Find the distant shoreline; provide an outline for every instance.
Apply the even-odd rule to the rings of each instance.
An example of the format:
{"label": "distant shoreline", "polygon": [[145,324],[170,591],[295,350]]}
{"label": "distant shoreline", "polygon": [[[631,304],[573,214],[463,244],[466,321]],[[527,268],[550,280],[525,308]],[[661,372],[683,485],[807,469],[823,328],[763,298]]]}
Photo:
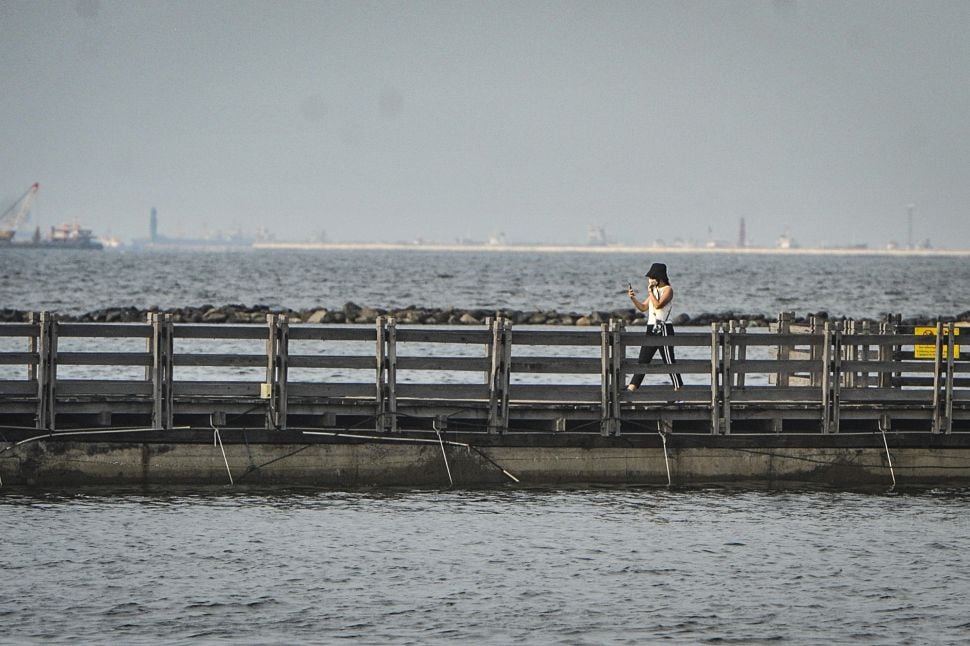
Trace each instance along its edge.
{"label": "distant shoreline", "polygon": [[686,247],[619,245],[588,245],[512,244],[494,245],[484,244],[382,243],[257,242],[252,245],[252,249],[269,250],[344,250],[480,252],[569,253],[642,253],[685,254],[699,253],[710,254],[791,255],[820,255],[843,256],[848,255],[871,256],[903,256],[926,257],[937,256],[970,257],[970,249],[907,249],[827,248],[727,247]]}

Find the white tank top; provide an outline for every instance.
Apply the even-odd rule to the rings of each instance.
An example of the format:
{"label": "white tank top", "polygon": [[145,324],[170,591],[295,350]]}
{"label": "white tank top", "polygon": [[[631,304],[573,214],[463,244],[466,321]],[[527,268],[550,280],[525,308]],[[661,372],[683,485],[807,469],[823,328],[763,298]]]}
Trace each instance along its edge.
{"label": "white tank top", "polygon": [[[651,300],[649,305],[647,321],[648,325],[653,325],[659,322],[665,323],[669,320],[672,304],[672,298],[661,308],[655,308]],[[661,289],[656,287],[653,291],[653,295],[656,300],[660,298]]]}

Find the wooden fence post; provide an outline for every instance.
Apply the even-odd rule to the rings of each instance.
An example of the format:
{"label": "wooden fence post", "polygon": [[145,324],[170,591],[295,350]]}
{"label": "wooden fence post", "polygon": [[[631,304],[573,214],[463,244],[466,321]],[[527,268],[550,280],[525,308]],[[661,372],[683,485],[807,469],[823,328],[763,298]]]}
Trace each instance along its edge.
{"label": "wooden fence post", "polygon": [[604,322],[601,326],[601,369],[600,373],[601,403],[601,422],[600,427],[601,435],[607,436],[613,433],[613,424],[611,415],[615,378],[612,354],[612,332],[609,326]]}
{"label": "wooden fence post", "polygon": [[503,317],[502,330],[503,328],[503,363],[504,369],[501,374],[502,378],[502,390],[503,394],[500,420],[503,430],[507,430],[509,421],[511,368],[513,333],[511,320]]}
{"label": "wooden fence post", "polygon": [[275,348],[276,364],[274,392],[276,414],[275,425],[277,429],[287,429],[287,412],[288,396],[287,392],[289,355],[288,354],[289,332],[289,318],[284,315],[278,318]]}
{"label": "wooden fence post", "polygon": [[943,387],[943,365],[943,324],[939,320],[936,325],[934,367],[933,386],[933,410],[932,433],[940,433],[943,427],[943,421],[941,411],[942,404],[941,391]]}
{"label": "wooden fence post", "polygon": [[[791,325],[794,319],[794,312],[779,312],[778,321],[778,335],[789,335],[791,332]],[[784,366],[790,360],[792,346],[788,343],[779,343],[777,347],[777,357],[779,365]],[[776,385],[780,388],[789,388],[789,372],[786,370],[780,370],[776,375]]]}
{"label": "wooden fence post", "polygon": [[622,431],[621,402],[622,393],[625,387],[625,375],[623,364],[626,358],[626,345],[623,338],[626,328],[624,319],[611,319],[613,333],[612,337],[613,377],[612,391],[613,395],[611,414],[614,423],[613,430],[614,435],[620,435]]}
{"label": "wooden fence post", "polygon": [[715,435],[720,434],[721,414],[719,403],[719,382],[720,372],[719,357],[720,335],[720,325],[716,322],[711,322],[711,329],[711,433]]}
{"label": "wooden fence post", "polygon": [[[862,347],[860,358],[867,366],[872,359],[872,352],[870,343],[866,343]],[[858,385],[864,388],[870,387],[871,383],[871,373],[867,370],[860,375],[861,382]],[[872,326],[869,320],[862,321],[862,333],[865,337],[872,334]]]}
{"label": "wooden fence post", "polygon": [[265,417],[265,429],[271,429],[278,428],[277,401],[276,393],[278,388],[277,372],[278,354],[278,338],[279,330],[278,321],[279,315],[272,313],[266,313],[267,334],[266,347],[266,356],[267,360],[264,384],[260,394],[267,402]]}
{"label": "wooden fence post", "polygon": [[622,363],[625,358],[625,346],[622,340],[622,336],[625,328],[622,320],[610,317],[608,324],[603,324],[604,344],[604,352],[606,388],[605,398],[606,402],[606,407],[603,413],[604,417],[601,429],[602,435],[620,435],[622,431],[621,412],[621,394],[624,382]]}
{"label": "wooden fence post", "polygon": [[397,399],[396,388],[397,382],[396,331],[396,320],[392,317],[387,317],[385,340],[387,358],[386,373],[387,378],[385,418],[383,425],[385,429],[393,433],[398,431],[397,406]]}
{"label": "wooden fence post", "polygon": [[30,349],[37,352],[37,364],[33,371],[37,386],[37,411],[35,417],[35,425],[37,429],[55,430],[56,424],[56,412],[55,408],[56,398],[57,363],[57,323],[56,316],[48,312],[42,312],[38,315],[32,312],[29,318],[29,322],[38,324],[36,341],[30,340],[34,347]]}
{"label": "wooden fence post", "polygon": [[[831,371],[831,357],[832,333],[830,321],[826,320],[823,327],[823,342],[821,350],[821,402],[822,424],[822,432],[827,433],[831,432],[831,416],[830,412],[831,398],[831,387],[830,383]],[[813,344],[813,355],[815,348]]]}
{"label": "wooden fence post", "polygon": [[947,330],[947,356],[944,417],[945,421],[943,430],[947,434],[952,433],[953,386],[954,377],[955,327],[953,322],[949,322]]}
{"label": "wooden fence post", "polygon": [[[738,323],[737,332],[740,343],[736,345],[736,357],[737,361],[743,363],[746,359],[747,344],[745,341],[745,336],[747,332],[747,320],[742,319]],[[735,372],[735,385],[742,390],[745,386],[745,381],[746,371]]]}
{"label": "wooden fence post", "polygon": [[174,421],[173,370],[173,352],[174,348],[173,335],[173,324],[171,315],[166,313],[150,313],[149,318],[152,328],[152,369],[153,401],[152,424],[154,429],[171,429]]}
{"label": "wooden fence post", "polygon": [[831,406],[831,418],[830,431],[838,434],[840,425],[840,413],[842,370],[843,344],[843,331],[841,322],[836,322],[833,337],[832,370],[833,372],[831,382],[832,387]]}
{"label": "wooden fence post", "polygon": [[[488,385],[490,382],[492,374],[491,367],[494,348],[494,343],[489,342],[485,344],[485,353],[486,365],[490,366],[484,371],[483,376],[484,384]],[[490,316],[484,318],[484,324],[487,330],[494,332],[494,318]]]}
{"label": "wooden fence post", "polygon": [[731,433],[731,399],[733,363],[732,359],[734,351],[733,334],[734,321],[732,320],[724,328],[721,336],[722,344],[721,358],[722,377],[721,381],[722,399],[721,404],[723,421],[721,432],[726,435]]}
{"label": "wooden fence post", "polygon": [[382,316],[377,316],[375,323],[375,417],[375,430],[380,433],[387,430],[387,425],[385,417],[386,411],[386,354],[385,331],[386,319]]}
{"label": "wooden fence post", "polygon": [[511,351],[511,324],[503,317],[498,317],[493,321],[492,336],[492,344],[489,389],[488,434],[503,433],[507,430],[508,421]]}
{"label": "wooden fence post", "polygon": [[[824,350],[813,343],[810,347],[809,353],[811,361],[817,361],[822,360],[824,364]],[[819,326],[819,318],[812,314],[809,319],[809,334],[814,336],[820,333]],[[809,385],[813,387],[820,385],[821,378],[819,374],[812,372],[809,376]],[[824,334],[824,326],[828,325],[827,319],[823,325],[823,329],[822,333]]]}
{"label": "wooden fence post", "polygon": [[[843,350],[843,354],[842,358],[847,361],[858,361],[860,353],[859,345],[851,341],[856,332],[856,322],[852,319],[844,321]],[[856,380],[856,371],[844,372],[842,376],[845,386],[851,388],[855,386]]]}

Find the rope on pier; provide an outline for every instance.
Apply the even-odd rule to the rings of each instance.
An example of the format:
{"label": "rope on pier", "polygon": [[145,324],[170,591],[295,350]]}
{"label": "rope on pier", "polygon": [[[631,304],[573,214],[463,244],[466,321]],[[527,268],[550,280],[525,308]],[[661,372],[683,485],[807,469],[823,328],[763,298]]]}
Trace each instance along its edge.
{"label": "rope on pier", "polygon": [[670,471],[669,460],[667,449],[667,441],[666,434],[662,430],[658,430],[658,434],[659,434],[662,440],[665,462],[667,477],[668,481],[667,485],[669,488],[672,484],[671,473]]}
{"label": "rope on pier", "polygon": [[452,477],[442,436],[438,424],[438,420],[436,417],[433,421],[432,425],[437,435],[439,442],[445,466],[449,481],[449,486],[454,486],[454,482]]}
{"label": "rope on pier", "polygon": [[220,447],[227,471],[229,477],[230,485],[234,485],[234,483],[224,447],[221,438],[219,430],[212,422],[210,416],[210,427],[214,430],[213,443],[214,446],[218,445]]}
{"label": "rope on pier", "polygon": [[[405,438],[381,436],[352,434],[336,432],[316,431],[300,431],[305,435],[325,436],[339,438],[361,439],[371,441],[403,442],[408,443],[435,443],[435,440],[419,438]],[[474,451],[486,461],[500,470],[503,474],[516,483],[520,483],[520,480],[493,460],[477,447],[470,444],[451,441],[441,440],[443,444],[461,447]]]}
{"label": "rope on pier", "polygon": [[891,492],[896,488],[896,481],[893,466],[886,436],[885,426],[881,421],[879,426],[882,436],[884,446],[886,453],[889,468],[892,481],[892,485],[889,490]]}

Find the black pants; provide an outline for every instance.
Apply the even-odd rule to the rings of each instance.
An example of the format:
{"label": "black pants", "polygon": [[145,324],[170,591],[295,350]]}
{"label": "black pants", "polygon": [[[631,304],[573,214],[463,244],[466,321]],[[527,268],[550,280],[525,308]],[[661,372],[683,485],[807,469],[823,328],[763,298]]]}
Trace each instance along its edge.
{"label": "black pants", "polygon": [[[659,351],[664,364],[671,365],[675,363],[675,355],[673,346],[645,346],[641,347],[638,360],[639,363],[650,363],[656,353]],[[668,323],[654,325],[648,325],[646,331],[646,336],[674,336],[674,329],[672,324]],[[679,373],[671,372],[670,375],[674,388],[678,389],[683,387],[683,380]],[[630,383],[638,387],[640,386],[644,378],[645,374],[634,374],[631,379]]]}

